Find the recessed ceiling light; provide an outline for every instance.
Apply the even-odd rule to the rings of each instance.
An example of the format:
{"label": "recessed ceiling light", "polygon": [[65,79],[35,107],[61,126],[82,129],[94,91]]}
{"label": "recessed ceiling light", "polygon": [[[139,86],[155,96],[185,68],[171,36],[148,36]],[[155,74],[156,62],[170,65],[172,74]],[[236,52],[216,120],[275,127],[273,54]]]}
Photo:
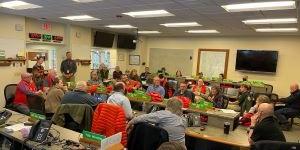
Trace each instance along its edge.
{"label": "recessed ceiling light", "polygon": [[101,0],[71,0],[79,3],[88,3],[92,2],[103,1]]}
{"label": "recessed ceiling light", "polygon": [[257,33],[258,32],[296,32],[299,30],[296,28],[258,28],[260,29],[255,29]]}
{"label": "recessed ceiling light", "polygon": [[139,34],[158,34],[162,32],[156,31],[138,31]]}
{"label": "recessed ceiling light", "polygon": [[136,27],[129,25],[109,25],[105,27],[112,28],[122,29],[131,28],[136,28]]}
{"label": "recessed ceiling light", "polygon": [[255,11],[272,10],[279,10],[292,9],[296,9],[296,6],[295,1],[276,1],[274,2],[259,2],[251,3],[235,4],[220,6],[223,7],[226,11],[230,12],[234,12],[249,11]]}
{"label": "recessed ceiling light", "polygon": [[201,25],[196,22],[184,22],[180,23],[169,23],[161,24],[162,26],[169,27],[190,27],[201,26],[203,25]]}
{"label": "recessed ceiling light", "polygon": [[37,5],[21,1],[19,1],[15,0],[17,1],[12,1],[0,3],[0,7],[3,7],[16,10],[32,9],[37,8],[42,8],[42,6]]}
{"label": "recessed ceiling light", "polygon": [[135,18],[143,18],[158,17],[162,17],[173,16],[175,15],[168,12],[165,10],[153,10],[149,11],[139,11],[133,12],[121,13]]}
{"label": "recessed ceiling light", "polygon": [[71,16],[61,17],[62,19],[66,19],[74,21],[89,21],[100,20],[102,19],[95,18],[91,16],[87,15],[80,15],[76,16]]}
{"label": "recessed ceiling light", "polygon": [[277,19],[262,19],[248,20],[241,21],[244,22],[246,24],[250,24],[248,25],[255,24],[286,24],[297,23],[297,18],[279,18]]}
{"label": "recessed ceiling light", "polygon": [[190,33],[220,33],[216,30],[188,30],[185,32]]}

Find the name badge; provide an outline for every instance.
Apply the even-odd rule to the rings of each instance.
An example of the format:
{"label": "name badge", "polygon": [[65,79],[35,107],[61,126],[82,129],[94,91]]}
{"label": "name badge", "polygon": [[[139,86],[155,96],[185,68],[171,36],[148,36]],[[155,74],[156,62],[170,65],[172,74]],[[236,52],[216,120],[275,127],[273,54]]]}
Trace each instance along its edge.
{"label": "name badge", "polygon": [[67,74],[69,74],[69,70],[67,70]]}

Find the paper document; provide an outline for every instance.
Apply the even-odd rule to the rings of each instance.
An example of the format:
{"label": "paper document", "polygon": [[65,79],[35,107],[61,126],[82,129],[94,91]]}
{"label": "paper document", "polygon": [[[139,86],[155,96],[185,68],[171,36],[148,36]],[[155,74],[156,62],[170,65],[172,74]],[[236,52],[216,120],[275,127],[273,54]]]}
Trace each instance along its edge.
{"label": "paper document", "polygon": [[115,144],[121,143],[122,133],[120,132],[116,134],[106,138],[101,141],[101,145],[100,150],[105,150]]}
{"label": "paper document", "polygon": [[31,126],[25,126],[24,123],[19,123],[21,124],[17,124],[5,127],[5,129],[12,130],[15,132],[16,131],[18,131],[24,128],[31,128]]}
{"label": "paper document", "polygon": [[224,113],[238,113],[234,111],[235,110],[227,109],[220,109],[220,111],[222,111]]}

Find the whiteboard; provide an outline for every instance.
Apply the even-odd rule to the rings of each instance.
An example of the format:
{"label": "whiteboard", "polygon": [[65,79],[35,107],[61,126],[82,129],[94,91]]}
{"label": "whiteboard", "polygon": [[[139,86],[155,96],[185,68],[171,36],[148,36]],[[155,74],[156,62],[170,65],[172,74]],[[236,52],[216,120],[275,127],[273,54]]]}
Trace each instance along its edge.
{"label": "whiteboard", "polygon": [[201,52],[199,60],[200,63],[199,68],[199,72],[202,72],[205,77],[210,77],[208,78],[214,77],[218,77],[221,72],[222,74],[225,72],[226,58],[226,52],[220,51],[199,51]]}

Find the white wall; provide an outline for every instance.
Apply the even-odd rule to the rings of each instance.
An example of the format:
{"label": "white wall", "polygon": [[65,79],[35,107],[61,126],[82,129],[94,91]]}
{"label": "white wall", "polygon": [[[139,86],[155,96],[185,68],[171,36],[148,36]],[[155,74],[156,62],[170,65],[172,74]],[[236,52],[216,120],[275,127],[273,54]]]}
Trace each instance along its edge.
{"label": "white wall", "polygon": [[[0,49],[5,51],[7,59],[8,57],[15,58],[15,57],[19,50],[21,50],[25,49],[25,18],[23,17],[11,15],[1,14],[0,12]],[[0,103],[0,107],[2,107],[5,105],[4,92],[3,94],[4,88],[7,84],[16,83],[20,80],[20,74],[26,70],[24,65],[23,64],[21,68],[20,65],[16,65],[16,67],[11,66],[7,67],[0,67],[2,74],[0,80],[0,99],[1,97]],[[23,27],[23,31],[16,31],[15,29],[15,25],[17,24]]]}
{"label": "white wall", "polygon": [[[229,79],[237,80],[241,80],[242,76],[246,73],[242,73],[235,70],[236,49],[240,49],[269,50],[275,50],[279,51],[279,58],[277,68],[277,73],[274,75],[263,74],[247,73],[248,76],[249,76],[249,80],[261,80],[274,86],[274,92],[281,96],[285,96],[289,95],[289,84],[296,82],[300,83],[300,70],[297,69],[300,62],[300,53],[299,49],[300,45],[300,36],[285,36],[269,37],[212,37],[204,38],[206,37],[196,38],[175,38],[149,37],[147,40],[147,52],[149,57],[149,52],[150,48],[189,49],[194,49],[193,72],[194,76],[196,73],[198,50],[199,48],[208,49],[230,49],[227,77]],[[173,62],[176,63],[181,63],[179,62]]]}

